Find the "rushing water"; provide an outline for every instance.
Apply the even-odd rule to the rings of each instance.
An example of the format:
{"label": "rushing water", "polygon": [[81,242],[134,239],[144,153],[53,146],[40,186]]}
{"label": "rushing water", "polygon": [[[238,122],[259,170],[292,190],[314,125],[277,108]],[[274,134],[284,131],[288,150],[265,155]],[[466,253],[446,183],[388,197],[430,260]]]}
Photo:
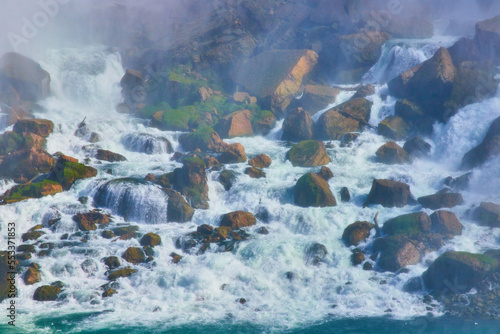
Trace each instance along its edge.
{"label": "rushing water", "polygon": [[[149,173],[159,174],[171,171],[181,164],[172,161],[162,138],[168,139],[176,150],[180,150],[177,139],[180,133],[162,131],[147,127],[143,121],[114,111],[121,100],[119,81],[124,73],[119,53],[102,47],[81,48],[52,50],[36,59],[51,74],[53,95],[41,103],[43,109],[35,116],[52,120],[56,126],[46,145],[49,153],[61,152],[89,163],[100,171],[96,178],[77,182],[68,192],[0,207],[1,227],[10,221],[16,222],[19,235],[36,224],[44,224],[56,217],[62,218],[55,231],[47,229],[43,240],[57,244],[50,256],[32,259],[41,265],[42,283],[28,286],[18,279],[18,328],[35,333],[71,332],[82,333],[163,333],[229,332],[242,333],[281,331],[292,333],[345,333],[366,332],[387,333],[492,331],[498,324],[457,322],[440,317],[443,311],[439,305],[430,314],[421,294],[405,293],[402,288],[408,280],[422,273],[433,259],[446,250],[478,252],[499,247],[500,231],[478,226],[469,220],[466,210],[483,200],[500,201],[499,158],[474,171],[470,190],[463,194],[467,204],[453,209],[465,227],[463,234],[446,243],[442,250],[428,254],[419,264],[408,267],[409,272],[397,274],[363,270],[350,264],[351,251],[340,239],[346,225],[358,220],[371,221],[378,210],[381,223],[400,214],[421,210],[418,205],[401,208],[361,207],[375,178],[391,178],[408,183],[415,198],[439,191],[444,177],[461,175],[458,169],[462,155],[482,139],[491,121],[500,115],[500,96],[464,108],[445,125],[435,125],[435,135],[427,139],[433,144],[432,156],[417,160],[411,165],[388,166],[374,162],[375,150],[387,141],[373,130],[364,131],[353,146],[343,147],[334,141],[335,148],[327,149],[332,161],[328,166],[336,176],[328,182],[337,199],[342,186],[350,189],[352,201],[329,208],[300,208],[293,205],[293,187],[298,178],[306,172],[319,169],[294,167],[284,158],[289,147],[281,140],[281,121],[267,137],[236,138],[226,142],[241,142],[250,158],[264,152],[273,159],[264,179],[252,179],[243,173],[246,163],[226,166],[238,173],[237,183],[227,193],[217,181],[219,171],[208,172],[210,209],[197,211],[190,223],[165,223],[166,195],[156,186],[137,181]],[[118,294],[108,298],[101,298],[101,286],[106,283],[106,268],[100,259],[113,255],[120,257],[126,248],[140,244],[136,239],[112,242],[91,231],[86,244],[76,237],[62,244],[61,234],[78,232],[71,216],[98,206],[114,217],[111,227],[128,222],[139,226],[142,233],[155,232],[162,237],[162,245],[155,248],[154,263],[137,266],[138,274],[119,281]],[[179,264],[171,263],[170,253],[175,252],[175,238],[195,230],[199,224],[217,225],[221,215],[234,210],[268,213],[269,218],[250,228],[251,237],[237,246],[233,252],[217,253],[215,245],[203,255],[185,255]],[[370,72],[374,82],[382,82],[426,59],[443,43],[441,38],[417,42],[399,41],[385,45],[382,57]],[[394,113],[394,98],[384,98],[388,88],[380,83],[374,96],[371,123],[375,125],[386,116]],[[65,285],[64,298],[55,302],[36,302],[31,298],[37,286],[61,280]],[[303,251],[315,241],[324,244],[328,251],[325,263],[317,267],[306,264]],[[116,163],[99,162],[91,156],[97,147],[125,155],[127,161]],[[95,132],[102,140],[94,144],[73,134],[84,117],[89,131]],[[265,225],[271,234],[262,236],[253,232]],[[337,104],[347,100],[352,93],[340,94]],[[8,189],[13,182],[2,182],[0,192]],[[287,280],[285,272],[295,272],[294,280]],[[77,199],[88,195],[88,204],[81,204]],[[0,247],[5,248],[6,239],[0,238]],[[248,300],[244,305],[236,302],[241,298]]]}

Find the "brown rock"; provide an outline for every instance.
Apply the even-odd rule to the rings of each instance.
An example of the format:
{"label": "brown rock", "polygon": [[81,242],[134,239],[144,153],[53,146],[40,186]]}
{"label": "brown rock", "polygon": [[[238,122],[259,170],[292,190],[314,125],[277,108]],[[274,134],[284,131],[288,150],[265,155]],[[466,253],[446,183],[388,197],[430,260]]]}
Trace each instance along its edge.
{"label": "brown rock", "polygon": [[222,118],[217,126],[217,131],[222,138],[231,138],[245,136],[249,136],[253,134],[253,130],[251,120],[251,115],[249,110],[239,110],[241,111],[236,111]]}
{"label": "brown rock", "polygon": [[110,221],[109,216],[102,214],[98,212],[91,212],[83,214],[79,213],[73,216],[73,220],[78,223],[79,230],[85,231],[96,230],[97,228],[97,224],[102,225],[107,225]]}
{"label": "brown rock", "polygon": [[342,238],[347,244],[349,246],[356,246],[360,243],[366,240],[370,235],[371,230],[376,227],[375,225],[365,221],[358,221],[353,223],[346,227],[343,233]]}
{"label": "brown rock", "polygon": [[124,253],[122,256],[126,261],[132,263],[136,264],[145,262],[146,258],[144,251],[140,248],[136,247],[129,247]]}
{"label": "brown rock", "polygon": [[497,117],[490,126],[484,139],[479,145],[475,147],[465,154],[462,160],[461,169],[469,169],[474,168],[481,165],[489,159],[500,155],[500,117]]}
{"label": "brown rock", "polygon": [[312,140],[306,140],[308,141],[303,141],[296,144],[287,152],[286,158],[291,162],[293,166],[307,167],[311,167],[323,165],[327,164],[331,161],[329,156],[326,150],[325,144],[323,142]]}
{"label": "brown rock", "polygon": [[479,207],[475,209],[473,215],[474,219],[478,221],[482,225],[493,227],[500,227],[500,205],[494,203],[488,202],[482,202]]}
{"label": "brown rock", "polygon": [[234,230],[244,227],[251,226],[256,224],[256,220],[253,214],[249,212],[241,211],[236,211],[223,215],[221,221],[220,226],[225,226],[229,227]]}
{"label": "brown rock", "polygon": [[127,159],[123,156],[117,153],[112,152],[107,150],[98,149],[96,154],[96,158],[100,160],[102,160],[112,162],[127,161]]}
{"label": "brown rock", "polygon": [[366,207],[373,204],[379,204],[385,207],[403,207],[408,204],[411,200],[411,196],[410,189],[409,185],[401,182],[391,180],[383,179],[374,179],[371,190],[363,206]]}
{"label": "brown rock", "polygon": [[328,167],[324,166],[322,166],[320,171],[316,174],[325,180],[326,181],[328,181],[334,177],[333,172]]}
{"label": "brown rock", "polygon": [[440,234],[447,238],[451,238],[457,235],[461,235],[462,233],[463,226],[457,218],[454,213],[447,211],[441,210],[435,212],[430,216],[432,223],[432,228],[433,232]]}
{"label": "brown rock", "polygon": [[54,125],[52,121],[43,119],[24,119],[17,121],[13,128],[13,132],[20,134],[27,133],[31,133],[39,136],[45,138],[49,136],[52,132]]}
{"label": "brown rock", "polygon": [[375,30],[367,30],[367,31],[339,37],[340,47],[346,60],[353,68],[357,68],[371,66],[378,60],[381,54],[382,45],[390,38],[389,34]]}
{"label": "brown rock", "polygon": [[329,186],[326,180],[314,173],[307,173],[298,180],[294,188],[294,203],[299,206],[304,207],[323,207],[336,206],[336,200],[329,187]]}
{"label": "brown rock", "polygon": [[295,141],[308,140],[313,138],[313,131],[314,123],[311,116],[308,112],[301,108],[298,108],[288,114],[285,119],[282,127],[283,131],[282,140],[288,140]]}
{"label": "brown rock", "polygon": [[425,208],[428,208],[432,210],[437,210],[441,208],[452,208],[456,206],[464,203],[463,199],[461,194],[457,193],[441,193],[439,194],[429,195],[418,198],[418,202]]}
{"label": "brown rock", "polygon": [[410,160],[408,155],[406,151],[393,141],[389,141],[378,149],[376,152],[377,160],[382,163],[390,165],[395,164],[401,164],[408,163]]}
{"label": "brown rock", "polygon": [[32,148],[26,150],[15,152],[5,157],[0,163],[0,172],[1,176],[14,178],[18,182],[26,182],[41,173],[47,173],[50,171],[53,164],[53,158],[45,151],[38,149]]}
{"label": "brown rock", "polygon": [[44,285],[45,286],[38,287],[35,291],[33,297],[34,300],[39,301],[53,301],[57,300],[58,297],[61,292],[61,288],[56,286]]}
{"label": "brown rock", "polygon": [[382,121],[378,126],[378,134],[386,137],[393,140],[402,140],[406,138],[408,134],[409,128],[405,121],[401,117],[397,116],[389,116]]}
{"label": "brown rock", "polygon": [[137,272],[138,271],[130,268],[122,268],[124,269],[119,269],[112,272],[108,275],[108,280],[113,281],[117,280],[119,278],[124,277],[128,277]]}
{"label": "brown rock", "polygon": [[268,155],[264,154],[261,154],[249,160],[248,162],[252,167],[259,168],[266,168],[270,166],[272,162],[272,160]]}
{"label": "brown rock", "polygon": [[33,267],[29,267],[27,271],[25,272],[24,277],[24,281],[26,285],[32,285],[41,281],[41,274],[39,270],[37,268]]}
{"label": "brown rock", "polygon": [[394,272],[409,265],[417,264],[421,258],[421,254],[426,247],[420,242],[409,239],[406,235],[398,235],[376,239],[374,245],[374,252],[381,252],[378,264],[382,270]]}
{"label": "brown rock", "polygon": [[114,256],[110,256],[104,259],[104,264],[110,269],[115,269],[119,267],[120,267],[120,261],[118,257]]}
{"label": "brown rock", "polygon": [[298,108],[302,108],[312,115],[325,108],[329,105],[335,102],[337,96],[340,92],[340,89],[332,87],[327,86],[315,85],[306,85],[300,99],[294,99],[286,109],[290,111],[295,110]]}
{"label": "brown rock", "polygon": [[161,244],[161,237],[157,234],[151,232],[146,234],[141,238],[140,243],[142,246],[146,246],[153,247],[158,245]]}
{"label": "brown rock", "polygon": [[220,155],[219,160],[222,163],[238,163],[243,162],[247,160],[244,147],[239,143],[236,143],[228,145],[224,152]]}
{"label": "brown rock", "polygon": [[367,85],[361,85],[361,86],[352,97],[351,99],[363,98],[374,94],[375,93],[375,89],[374,85],[369,84]]}
{"label": "brown rock", "polygon": [[247,167],[249,168],[246,168],[244,173],[248,175],[252,178],[265,178],[266,176],[265,172],[260,169],[252,167]]}

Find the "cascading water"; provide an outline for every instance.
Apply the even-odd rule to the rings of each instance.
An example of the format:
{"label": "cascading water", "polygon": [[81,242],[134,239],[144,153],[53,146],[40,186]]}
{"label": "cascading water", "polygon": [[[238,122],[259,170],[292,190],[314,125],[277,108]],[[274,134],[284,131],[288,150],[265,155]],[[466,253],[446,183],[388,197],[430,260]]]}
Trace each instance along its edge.
{"label": "cascading water", "polygon": [[[44,282],[62,281],[64,285],[64,296],[59,302],[37,303],[32,298],[36,286],[19,283],[19,327],[38,333],[53,333],[53,326],[63,332],[120,331],[136,331],[142,326],[161,331],[167,323],[172,328],[196,324],[246,324],[279,330],[298,328],[332,318],[383,317],[390,313],[394,319],[406,319],[426,315],[428,310],[420,295],[403,292],[404,284],[427,268],[430,261],[446,250],[480,251],[497,247],[500,233],[471,223],[465,205],[455,210],[464,226],[464,233],[448,242],[441,251],[429,253],[421,262],[397,274],[369,271],[350,265],[351,250],[340,241],[344,228],[355,221],[371,221],[378,210],[380,221],[418,210],[417,205],[391,209],[379,207],[361,208],[374,178],[391,178],[408,183],[415,198],[439,191],[444,175],[458,176],[459,159],[481,139],[492,119],[500,115],[500,96],[463,108],[446,125],[436,124],[434,134],[429,140],[434,144],[431,158],[418,159],[411,165],[388,166],[374,162],[374,153],[386,140],[373,130],[365,130],[354,145],[341,147],[337,141],[328,151],[332,161],[328,166],[335,176],[328,184],[338,199],[341,187],[348,187],[352,196],[351,202],[330,208],[301,208],[293,205],[292,189],[298,178],[312,169],[292,166],[285,158],[289,146],[279,140],[281,123],[266,137],[227,139],[227,143],[241,142],[250,158],[264,152],[274,160],[263,179],[253,179],[244,173],[247,164],[232,164],[225,167],[238,173],[238,179],[227,193],[218,181],[219,170],[208,172],[210,209],[197,211],[191,223],[166,223],[166,197],[160,189],[141,180],[149,173],[167,173],[180,166],[161,144],[147,142],[152,138],[166,138],[179,150],[178,133],[149,128],[133,117],[117,113],[114,108],[121,100],[119,82],[124,73],[118,53],[102,47],[54,50],[37,59],[53,78],[53,95],[42,103],[43,109],[36,116],[54,120],[56,130],[48,139],[47,151],[51,153],[61,152],[83,160],[89,147],[107,149],[125,156],[127,161],[116,163],[89,161],[98,171],[97,179],[78,181],[70,191],[37,200],[29,200],[2,207],[1,222],[16,221],[20,234],[36,224],[44,224],[43,241],[55,244],[49,256],[32,258],[41,266]],[[111,228],[127,222],[137,224],[142,233],[153,232],[161,236],[163,245],[155,248],[154,262],[143,265],[130,265],[139,273],[114,285],[118,293],[110,298],[101,298],[101,286],[107,283],[107,270],[101,259],[108,256],[120,257],[129,246],[139,246],[137,239],[109,241],[93,230],[84,241],[71,217],[76,213],[91,210],[94,205],[113,215]],[[177,252],[175,240],[204,224],[218,226],[222,214],[237,210],[266,213],[258,216],[257,225],[249,229],[250,239],[238,244],[232,252],[219,253],[214,246],[201,255],[186,254],[179,264],[172,263],[170,253]],[[437,38],[423,43],[403,41],[385,45],[382,57],[371,71],[373,81],[381,83],[431,56],[442,40]],[[498,174],[498,159],[488,163],[474,172],[471,189],[463,194],[474,204],[484,199],[500,200],[497,177],[480,190],[477,185]],[[380,84],[371,99],[374,103],[370,122],[374,125],[393,111],[395,99],[383,97],[388,89]],[[326,246],[325,263],[315,267],[309,264],[304,252],[317,242]],[[73,134],[84,117],[88,129],[98,134],[101,140],[93,144]],[[49,231],[47,222],[56,217],[61,218],[55,229]],[[475,123],[475,131],[464,136],[463,127]],[[253,232],[264,225],[271,233],[263,236]],[[336,104],[349,98],[352,93],[342,92]],[[92,198],[85,205],[77,200],[81,197]],[[434,315],[441,315],[441,307],[433,308]],[[0,184],[2,190],[9,188],[10,184]],[[241,298],[247,299],[245,304],[236,303]]]}

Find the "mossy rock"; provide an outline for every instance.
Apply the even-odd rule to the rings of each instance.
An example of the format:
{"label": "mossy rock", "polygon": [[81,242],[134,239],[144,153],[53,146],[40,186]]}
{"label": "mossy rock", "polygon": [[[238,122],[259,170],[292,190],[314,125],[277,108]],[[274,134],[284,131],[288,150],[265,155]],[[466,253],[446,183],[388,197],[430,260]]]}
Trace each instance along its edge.
{"label": "mossy rock", "polygon": [[52,121],[43,119],[23,119],[17,121],[13,128],[13,131],[19,134],[28,133],[32,133],[36,135],[40,136],[44,138],[48,137],[52,132],[54,125]]}
{"label": "mossy rock", "polygon": [[129,247],[124,253],[122,256],[128,262],[136,264],[145,262],[146,261],[146,257],[144,252],[141,248],[135,247]]}
{"label": "mossy rock", "polygon": [[[253,111],[251,121],[253,130],[255,134],[260,135],[266,135],[275,127],[276,121],[275,115],[269,110],[258,110],[254,112]],[[250,106],[247,107],[250,109]]]}
{"label": "mossy rock", "polygon": [[303,207],[321,207],[336,206],[337,204],[334,196],[331,191],[327,182],[315,173],[309,173],[302,176],[297,182],[294,189],[294,201],[296,205]]}
{"label": "mossy rock", "polygon": [[25,242],[31,240],[36,240],[42,236],[46,234],[45,232],[36,230],[34,231],[30,231],[23,234],[22,234],[21,238],[23,242]]}
{"label": "mossy rock", "polygon": [[116,290],[112,288],[109,288],[107,289],[102,293],[102,297],[105,298],[110,297],[118,292]]}
{"label": "mossy rock", "polygon": [[172,222],[186,222],[191,221],[195,211],[184,198],[182,195],[177,192],[170,190],[172,191],[168,191],[169,198],[167,204],[167,221]]}
{"label": "mossy rock", "polygon": [[45,179],[43,181],[35,183],[29,183],[22,185],[15,186],[9,190],[4,194],[4,199],[6,203],[16,202],[31,198],[40,198],[46,196],[53,195],[63,191],[62,185],[57,182]]}
{"label": "mossy rock", "polygon": [[382,227],[382,231],[386,234],[391,235],[396,235],[401,234],[408,235],[424,233],[430,233],[431,229],[431,220],[428,214],[424,212],[418,212],[416,213],[412,213],[399,216],[386,221]]}
{"label": "mossy rock", "polygon": [[34,300],[39,301],[53,301],[57,300],[58,297],[62,290],[60,287],[54,286],[47,285],[39,287],[35,290],[33,297]]}
{"label": "mossy rock", "polygon": [[406,138],[408,134],[409,130],[408,126],[402,118],[398,116],[389,116],[383,120],[378,126],[378,134],[386,137],[393,140],[402,140]]}
{"label": "mossy rock", "polygon": [[60,182],[64,190],[69,190],[75,181],[76,182],[78,180],[97,176],[97,170],[94,168],[77,162],[69,161],[59,158],[59,159],[54,168],[53,174],[57,181]]}
{"label": "mossy rock", "polygon": [[132,233],[136,232],[139,230],[139,226],[133,225],[129,225],[131,226],[127,226],[117,227],[112,230],[112,232],[117,236],[121,236]]}
{"label": "mossy rock", "polygon": [[223,186],[226,191],[230,190],[237,178],[236,173],[232,170],[225,170],[221,172],[219,176],[219,181]]}
{"label": "mossy rock", "polygon": [[12,131],[8,131],[0,135],[0,156],[8,155],[9,153],[34,147],[34,148],[41,149],[45,146],[45,139],[36,135],[23,134],[19,134]]}
{"label": "mossy rock", "polygon": [[298,143],[291,148],[287,153],[287,159],[290,160],[293,166],[307,167],[311,167],[328,164],[331,161],[326,150],[326,148],[323,142],[312,140],[307,140]]}
{"label": "mossy rock", "polygon": [[142,246],[146,246],[153,247],[158,245],[161,244],[161,237],[157,234],[151,232],[146,234],[141,238],[140,243]]}
{"label": "mossy rock", "polygon": [[246,168],[244,173],[248,175],[252,178],[264,178],[266,177],[266,173],[260,169],[253,167],[250,167]]}
{"label": "mossy rock", "polygon": [[118,279],[122,277],[128,277],[138,272],[136,270],[129,268],[122,268],[124,269],[119,269],[112,272],[108,275],[108,280],[112,281],[116,281]]}
{"label": "mossy rock", "polygon": [[179,138],[179,142],[184,149],[189,151],[193,151],[199,149],[202,151],[208,151],[221,152],[222,150],[223,143],[220,137],[214,129],[210,127],[202,127],[197,130],[190,133],[181,135]]}
{"label": "mossy rock", "polygon": [[103,259],[104,260],[104,264],[110,269],[115,269],[119,267],[120,267],[120,261],[118,257],[114,256],[110,256]]}

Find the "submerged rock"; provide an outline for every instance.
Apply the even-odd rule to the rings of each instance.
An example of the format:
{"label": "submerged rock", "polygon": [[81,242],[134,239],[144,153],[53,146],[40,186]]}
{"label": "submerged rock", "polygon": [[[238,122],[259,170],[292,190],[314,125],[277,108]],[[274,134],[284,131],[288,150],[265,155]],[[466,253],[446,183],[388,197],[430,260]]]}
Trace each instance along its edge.
{"label": "submerged rock", "polygon": [[[171,144],[169,140],[163,137],[153,135],[145,133],[141,133],[137,134],[129,134],[123,137],[121,141],[126,148],[131,151],[150,154],[173,153],[173,149]],[[106,157],[105,151],[101,155]],[[111,156],[109,153],[106,155]],[[116,161],[122,161],[121,159]]]}
{"label": "submerged rock", "polygon": [[304,207],[323,207],[336,206],[337,204],[334,196],[331,191],[327,182],[321,177],[314,173],[309,173],[302,176],[297,182],[294,189],[294,203],[299,206]]}
{"label": "submerged rock", "polygon": [[253,167],[249,167],[245,169],[244,173],[248,175],[252,178],[264,178],[266,177],[266,173],[260,169]]}
{"label": "submerged rock", "polygon": [[326,248],[323,244],[317,243],[312,243],[305,251],[305,260],[306,264],[311,265],[317,266],[323,262],[328,252]]}
{"label": "submerged rock", "polygon": [[383,179],[375,179],[373,182],[372,187],[368,196],[363,206],[366,207],[373,204],[379,204],[385,207],[403,207],[409,204],[412,200],[410,189],[409,185],[401,182],[391,180]]}
{"label": "submerged rock", "polygon": [[331,161],[326,150],[326,148],[323,142],[312,140],[308,140],[306,141],[302,141],[295,145],[288,151],[286,156],[288,160],[290,160],[293,166],[307,167],[311,167],[323,165],[327,164]]}
{"label": "submerged rock", "polygon": [[129,268],[122,268],[124,269],[119,269],[112,272],[108,275],[108,280],[113,281],[114,281],[122,277],[128,277],[138,272],[136,270]]}

